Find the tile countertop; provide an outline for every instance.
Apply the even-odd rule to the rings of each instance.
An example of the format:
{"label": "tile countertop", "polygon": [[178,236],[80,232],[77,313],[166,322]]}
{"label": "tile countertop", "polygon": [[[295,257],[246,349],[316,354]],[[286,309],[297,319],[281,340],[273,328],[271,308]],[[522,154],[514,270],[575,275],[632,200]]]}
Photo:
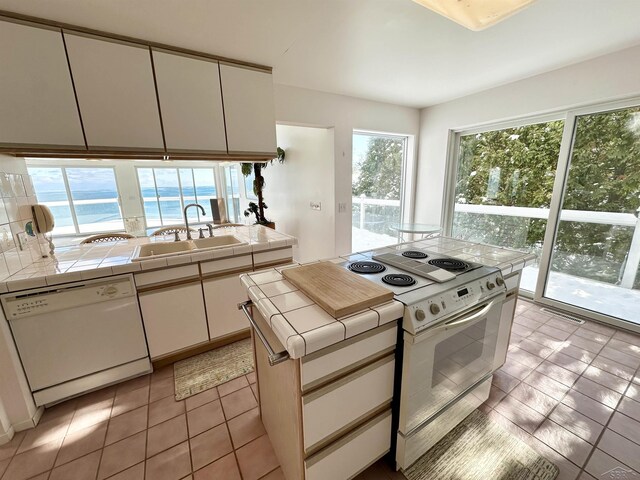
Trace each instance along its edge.
{"label": "tile countertop", "polygon": [[[261,272],[241,275],[241,280],[247,291],[248,295],[292,358],[299,358],[402,317],[404,308],[403,304],[395,300],[336,320],[281,275],[281,271],[292,266],[272,268]],[[457,258],[500,268],[504,276],[519,271],[536,260],[535,255],[498,247],[489,246],[446,237],[437,237],[376,249],[376,252],[422,248]],[[327,260],[337,263],[341,263],[357,254]],[[358,252],[367,255],[369,252]]]}
{"label": "tile countertop", "polygon": [[135,248],[139,245],[155,242],[168,242],[170,237],[146,237],[120,241],[59,247],[55,251],[55,258],[44,258],[5,278],[0,278],[0,293],[60,284],[134,272],[181,265],[255,252],[281,248],[297,244],[297,238],[258,225],[256,226],[228,227],[214,229],[214,235],[233,235],[248,245],[206,250],[135,262],[131,261]]}

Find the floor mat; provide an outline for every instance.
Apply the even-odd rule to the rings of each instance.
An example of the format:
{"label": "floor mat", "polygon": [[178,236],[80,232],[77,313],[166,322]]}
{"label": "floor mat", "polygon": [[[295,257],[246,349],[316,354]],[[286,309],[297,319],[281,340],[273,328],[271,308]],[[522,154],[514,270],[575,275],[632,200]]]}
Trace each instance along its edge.
{"label": "floor mat", "polygon": [[554,480],[559,472],[557,466],[545,459],[523,442],[494,423],[483,413],[476,410],[403,473],[410,480]]}
{"label": "floor mat", "polygon": [[175,389],[175,400],[179,401],[206,390],[254,371],[254,364],[251,343],[251,339],[247,338],[175,363],[174,367]]}

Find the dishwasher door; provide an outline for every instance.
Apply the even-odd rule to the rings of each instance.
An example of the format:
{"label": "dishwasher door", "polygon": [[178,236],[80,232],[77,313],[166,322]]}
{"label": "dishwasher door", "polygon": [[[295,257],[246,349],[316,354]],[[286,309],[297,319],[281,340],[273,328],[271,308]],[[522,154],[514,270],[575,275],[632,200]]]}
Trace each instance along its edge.
{"label": "dishwasher door", "polygon": [[[38,391],[142,359],[149,358],[134,285],[131,276],[110,277],[110,278],[18,292],[2,295],[1,301],[13,335],[32,392]],[[90,388],[99,387],[94,383]]]}

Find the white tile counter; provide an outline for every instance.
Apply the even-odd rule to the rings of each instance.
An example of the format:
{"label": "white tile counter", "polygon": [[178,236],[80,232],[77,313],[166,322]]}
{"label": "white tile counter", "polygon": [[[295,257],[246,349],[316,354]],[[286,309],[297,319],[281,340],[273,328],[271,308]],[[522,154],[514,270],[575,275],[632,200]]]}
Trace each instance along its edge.
{"label": "white tile counter", "polygon": [[[335,319],[327,313],[282,276],[281,271],[289,267],[274,268],[260,272],[242,275],[241,280],[247,290],[248,295],[292,358],[299,358],[402,317],[404,308],[400,302],[394,301],[341,318]],[[505,276],[518,271],[535,261],[535,255],[505,248],[483,245],[446,237],[436,237],[387,247],[379,250],[401,250],[413,248],[422,248],[457,258],[499,268]],[[339,263],[355,255],[354,254],[328,260]]]}
{"label": "white tile counter", "polygon": [[32,264],[12,275],[0,279],[0,292],[14,291],[123,274],[202,262],[251,253],[255,255],[263,255],[275,250],[296,245],[297,241],[295,238],[262,226],[244,226],[214,229],[214,235],[233,235],[246,244],[211,250],[203,250],[161,258],[133,262],[132,257],[137,246],[148,243],[170,241],[168,237],[139,238],[114,242],[90,244],[55,248],[55,258],[45,258]]}

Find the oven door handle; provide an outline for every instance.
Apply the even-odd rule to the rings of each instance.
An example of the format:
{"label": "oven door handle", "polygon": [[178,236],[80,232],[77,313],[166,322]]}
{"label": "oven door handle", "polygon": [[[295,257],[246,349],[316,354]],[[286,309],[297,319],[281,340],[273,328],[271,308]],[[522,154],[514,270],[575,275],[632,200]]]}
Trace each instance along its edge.
{"label": "oven door handle", "polygon": [[444,330],[456,329],[468,324],[472,323],[488,314],[493,307],[502,302],[501,297],[493,300],[476,312],[467,317],[463,315],[462,317],[457,317],[436,327],[426,330],[431,334]]}

